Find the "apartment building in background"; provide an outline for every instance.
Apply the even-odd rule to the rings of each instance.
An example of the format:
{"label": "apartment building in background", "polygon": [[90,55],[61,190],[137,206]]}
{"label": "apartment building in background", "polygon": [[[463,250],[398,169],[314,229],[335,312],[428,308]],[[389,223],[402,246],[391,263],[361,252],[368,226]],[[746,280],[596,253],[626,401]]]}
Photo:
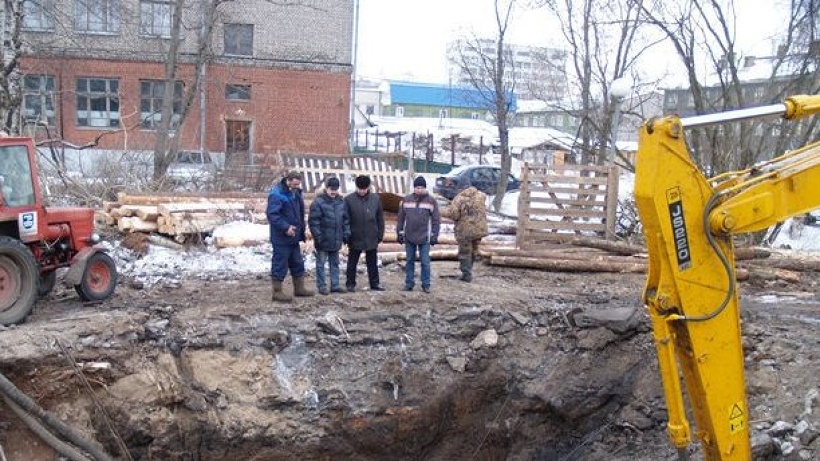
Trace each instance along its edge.
{"label": "apartment building in background", "polygon": [[[335,154],[347,153],[352,66],[353,0],[330,0],[284,3],[255,0],[222,3],[213,18],[213,32],[205,50],[211,57],[201,74],[201,87],[197,90],[183,125],[177,127],[187,91],[192,85],[206,5],[211,1],[197,0],[184,2],[178,76],[173,92],[172,136],[179,136],[180,148],[225,153],[226,160],[251,164],[256,157],[279,152]],[[165,84],[164,80],[176,0],[25,0],[22,21],[23,55],[21,59],[23,102],[21,114],[23,134],[58,137],[79,146],[97,140],[100,149],[150,151],[155,145]]]}
{"label": "apartment building in background", "polygon": [[[567,55],[567,51],[555,48],[512,44],[506,44],[504,84],[506,88],[513,88],[519,99],[558,100],[566,95],[568,84],[565,70]],[[483,64],[485,58],[495,59],[496,53],[496,41],[488,39],[469,40],[459,39],[449,43],[447,47],[447,58],[453,85],[468,87],[471,83],[471,76],[481,76],[485,83],[491,86],[492,76],[487,73]]]}

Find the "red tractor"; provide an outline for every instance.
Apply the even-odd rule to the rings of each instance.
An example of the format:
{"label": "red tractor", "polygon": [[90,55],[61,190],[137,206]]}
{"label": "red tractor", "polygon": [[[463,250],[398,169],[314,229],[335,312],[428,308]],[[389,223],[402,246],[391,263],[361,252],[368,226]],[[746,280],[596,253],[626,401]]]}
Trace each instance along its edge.
{"label": "red tractor", "polygon": [[65,279],[67,284],[73,284],[80,297],[86,301],[101,301],[112,295],[117,283],[116,266],[112,258],[96,245],[101,239],[94,231],[94,210],[85,208],[56,208],[44,206],[38,179],[37,154],[33,141],[29,138],[0,137],[0,324],[5,325],[23,322],[32,310],[36,300],[47,295],[55,286],[57,269],[68,267]]}

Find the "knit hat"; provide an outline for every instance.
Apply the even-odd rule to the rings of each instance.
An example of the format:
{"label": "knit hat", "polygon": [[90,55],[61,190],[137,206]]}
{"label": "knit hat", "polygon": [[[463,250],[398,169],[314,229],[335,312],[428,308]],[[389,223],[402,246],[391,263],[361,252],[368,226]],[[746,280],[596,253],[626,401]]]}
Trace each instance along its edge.
{"label": "knit hat", "polygon": [[425,178],[423,176],[419,176],[414,180],[413,185],[415,187],[422,187],[426,188],[427,186]]}
{"label": "knit hat", "polygon": [[327,179],[326,184],[326,188],[328,189],[332,189],[334,190],[339,189],[340,185],[340,180],[336,177],[331,177]]}
{"label": "knit hat", "polygon": [[369,188],[371,184],[371,180],[369,176],[365,175],[360,175],[356,177],[355,182],[357,189],[367,189]]}
{"label": "knit hat", "polygon": [[301,180],[301,175],[299,172],[295,171],[290,171],[286,173],[285,178],[286,180],[299,179]]}

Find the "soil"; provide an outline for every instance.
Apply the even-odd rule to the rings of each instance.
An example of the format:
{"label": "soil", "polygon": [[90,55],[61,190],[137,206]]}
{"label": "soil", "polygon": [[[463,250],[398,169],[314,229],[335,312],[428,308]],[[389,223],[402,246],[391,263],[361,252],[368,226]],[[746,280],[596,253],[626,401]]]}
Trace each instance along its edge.
{"label": "soil", "polygon": [[[212,280],[189,278],[148,287],[123,279],[113,298],[99,304],[83,304],[72,291],[60,287],[39,303],[26,324],[0,330],[0,371],[39,404],[101,446],[115,459],[154,460],[644,460],[677,459],[665,433],[666,412],[648,319],[640,304],[644,275],[539,272],[477,264],[473,284],[457,280],[457,262],[435,262],[433,293],[402,292],[403,271],[396,263],[381,270],[386,292],[366,291],[298,299],[288,305],[270,302],[270,281],[264,275]],[[757,459],[818,460],[818,371],[820,367],[820,296],[816,273],[804,273],[800,283],[742,282],[744,340],[751,425]],[[0,444],[8,461],[54,460],[60,458],[0,403]],[[74,360],[94,393],[88,391],[71,365]],[[578,323],[579,314],[607,319]],[[694,459],[702,459],[696,443],[690,449]]]}

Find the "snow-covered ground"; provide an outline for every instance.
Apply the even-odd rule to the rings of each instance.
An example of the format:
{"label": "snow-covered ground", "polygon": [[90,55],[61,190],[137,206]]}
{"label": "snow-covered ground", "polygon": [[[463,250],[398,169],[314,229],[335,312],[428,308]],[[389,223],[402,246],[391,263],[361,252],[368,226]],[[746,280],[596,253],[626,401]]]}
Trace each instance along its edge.
{"label": "snow-covered ground", "polygon": [[[234,222],[217,228],[203,247],[196,247],[184,252],[152,245],[147,254],[138,259],[131,251],[116,245],[112,246],[112,254],[118,261],[118,268],[122,275],[149,285],[160,282],[167,283],[185,277],[194,277],[211,280],[230,279],[239,276],[259,276],[268,275],[270,268],[271,248],[268,239],[268,226],[243,222]],[[820,258],[820,225],[804,225],[801,221],[792,219],[785,222],[773,241],[771,247],[781,252],[804,256]],[[505,195],[500,212],[514,227],[517,215],[518,193],[513,192]],[[619,200],[631,199],[633,179],[631,174],[623,174],[619,186]],[[227,239],[262,242],[254,246],[243,246],[218,249],[214,242]],[[310,271],[314,269],[313,255],[307,255],[306,265]],[[488,197],[489,204],[493,197]]]}

